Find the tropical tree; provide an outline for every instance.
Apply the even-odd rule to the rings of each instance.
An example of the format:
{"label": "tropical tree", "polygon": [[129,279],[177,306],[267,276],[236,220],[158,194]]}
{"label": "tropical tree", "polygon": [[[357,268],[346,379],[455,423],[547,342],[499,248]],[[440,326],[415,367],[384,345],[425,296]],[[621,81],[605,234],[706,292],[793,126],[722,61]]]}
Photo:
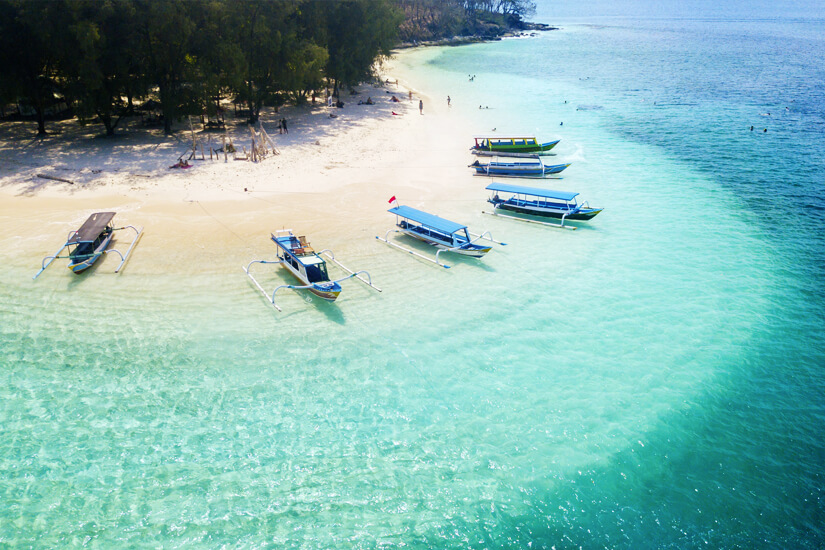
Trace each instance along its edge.
{"label": "tropical tree", "polygon": [[69,6],[71,10],[68,31],[75,44],[64,63],[65,91],[75,102],[77,114],[81,122],[97,117],[104,126],[107,135],[112,136],[122,117],[131,112],[130,98],[136,93],[145,93],[144,81],[135,62],[134,52],[138,49],[138,36],[133,23],[136,13],[133,3],[129,0],[74,0]]}
{"label": "tropical tree", "polygon": [[221,98],[230,94],[231,90],[241,88],[244,81],[243,77],[245,64],[244,56],[234,31],[235,19],[235,3],[220,0],[198,3],[199,9],[192,14],[198,30],[192,38],[192,57],[194,61],[195,76],[193,81],[189,83],[198,95],[202,110],[211,118],[217,115]]}
{"label": "tropical tree", "polygon": [[334,94],[338,95],[340,84],[353,85],[372,77],[375,61],[388,56],[397,39],[397,30],[403,19],[403,14],[390,0],[352,0],[332,3],[326,6],[326,46],[329,53],[329,59],[327,63],[327,76],[334,81]]}
{"label": "tropical tree", "polygon": [[192,54],[196,28],[194,10],[199,9],[200,4],[181,0],[135,0],[136,15],[135,22],[139,45],[136,52],[147,82],[150,86],[157,88],[164,120],[164,133],[172,134],[172,123],[183,114],[192,110],[192,105],[197,96],[189,85],[197,75],[195,59]]}
{"label": "tropical tree", "polygon": [[62,27],[59,23],[66,12],[65,2],[61,0],[49,2],[28,2],[24,0],[0,0],[0,79],[5,81],[3,87],[8,95],[17,94],[18,101],[34,109],[38,126],[38,135],[46,135],[45,120],[47,109],[55,104],[56,95],[60,90],[58,82],[59,75],[60,53],[65,51],[65,33],[61,32]]}

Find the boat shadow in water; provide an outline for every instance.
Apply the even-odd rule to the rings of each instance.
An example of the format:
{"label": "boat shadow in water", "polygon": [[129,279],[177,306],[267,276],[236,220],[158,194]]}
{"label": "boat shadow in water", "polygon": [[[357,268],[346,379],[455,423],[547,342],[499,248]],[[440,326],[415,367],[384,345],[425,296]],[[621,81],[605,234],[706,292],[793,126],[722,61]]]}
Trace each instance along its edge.
{"label": "boat shadow in water", "polygon": [[328,320],[341,325],[345,325],[346,321],[343,313],[340,309],[340,305],[336,302],[329,302],[314,295],[308,290],[298,290],[294,292],[304,301],[311,305],[319,312],[325,316]]}
{"label": "boat shadow in water", "polygon": [[[465,264],[472,267],[479,267],[490,272],[495,272],[496,269],[486,264],[486,259],[469,257],[456,253],[445,251],[439,256],[439,261],[448,265],[452,268]],[[434,256],[439,249],[434,245],[422,241],[409,235],[398,234],[396,238],[397,241],[412,250],[426,256]],[[417,262],[426,265],[426,262]]]}
{"label": "boat shadow in water", "polygon": [[486,258],[474,258],[446,252],[441,256],[442,260],[446,259],[449,265],[450,265],[454,268],[460,265],[464,265],[465,264],[472,268],[478,268],[488,272],[497,272],[496,268],[489,265]]}
{"label": "boat shadow in water", "polygon": [[85,282],[89,277],[93,276],[96,271],[101,268],[101,265],[105,263],[105,253],[104,257],[100,258],[89,267],[79,273],[74,273],[72,272],[68,273],[69,277],[70,277],[66,285],[66,290],[72,290]]}
{"label": "boat shadow in water", "polygon": [[582,220],[565,220],[563,228],[559,226],[559,220],[540,216],[533,216],[523,213],[507,211],[499,211],[500,214],[521,221],[550,226],[561,229],[573,230],[574,233],[594,231],[599,231],[600,228]]}
{"label": "boat shadow in water", "polygon": [[282,308],[282,312],[272,308],[273,317],[279,322],[283,322],[291,316],[304,314],[308,311],[306,306],[311,306],[323,315],[330,321],[340,325],[346,324],[346,319],[337,302],[332,303],[313,295],[309,290],[303,289],[291,290],[278,293],[279,300],[278,303]]}

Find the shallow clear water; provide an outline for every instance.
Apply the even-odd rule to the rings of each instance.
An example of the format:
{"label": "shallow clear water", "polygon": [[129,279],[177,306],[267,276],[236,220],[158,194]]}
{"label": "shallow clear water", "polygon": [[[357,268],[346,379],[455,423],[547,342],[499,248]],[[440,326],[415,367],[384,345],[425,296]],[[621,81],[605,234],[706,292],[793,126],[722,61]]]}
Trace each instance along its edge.
{"label": "shallow clear water", "polygon": [[[508,242],[479,263],[455,259],[453,270],[440,270],[375,243],[371,235],[341,236],[347,259],[370,270],[383,294],[350,284],[333,306],[285,294],[280,315],[264,305],[238,270],[124,272],[117,280],[50,274],[31,284],[31,266],[11,258],[0,294],[0,501],[0,542],[14,546],[91,546],[411,547],[816,547],[824,543],[822,487],[825,343],[823,339],[823,150],[822,53],[822,23],[807,21],[625,21],[567,27],[537,38],[413,52],[398,69],[432,97],[451,95],[454,112],[475,121],[478,132],[520,130],[563,139],[554,158],[574,162],[561,179],[546,186],[576,191],[606,211],[576,231],[562,231],[485,217],[482,182],[477,203],[456,202],[445,207]],[[5,241],[10,253],[25,243]]]}

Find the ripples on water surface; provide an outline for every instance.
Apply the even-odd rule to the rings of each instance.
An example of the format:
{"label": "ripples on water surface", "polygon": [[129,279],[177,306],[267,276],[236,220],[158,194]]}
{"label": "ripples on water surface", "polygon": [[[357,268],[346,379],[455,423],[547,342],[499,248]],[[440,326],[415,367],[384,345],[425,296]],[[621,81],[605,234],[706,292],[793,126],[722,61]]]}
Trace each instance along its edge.
{"label": "ripples on water surface", "polygon": [[[460,260],[450,272],[429,267],[370,242],[348,244],[347,255],[368,266],[385,291],[381,296],[353,286],[336,306],[286,297],[286,313],[275,315],[236,273],[123,274],[114,286],[101,276],[70,283],[60,274],[49,274],[31,286],[28,265],[15,265],[0,292],[3,363],[0,403],[0,542],[14,546],[101,545],[299,547],[611,547],[815,547],[822,544],[823,384],[823,163],[822,27],[808,22],[656,22],[571,27],[538,38],[413,54],[405,75],[435,96],[452,94],[455,112],[479,117],[479,128],[537,128],[540,136],[563,138],[558,154],[573,160],[568,176],[551,184],[574,190],[607,210],[586,228],[567,233],[481,218],[482,203],[446,206],[510,241],[478,265]],[[495,107],[484,114],[472,113],[477,103]]]}

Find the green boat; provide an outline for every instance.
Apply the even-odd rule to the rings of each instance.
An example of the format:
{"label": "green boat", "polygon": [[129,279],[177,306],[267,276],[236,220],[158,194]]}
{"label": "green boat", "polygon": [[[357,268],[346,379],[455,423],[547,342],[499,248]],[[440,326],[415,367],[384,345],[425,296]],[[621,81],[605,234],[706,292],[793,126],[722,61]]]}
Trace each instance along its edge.
{"label": "green boat", "polygon": [[558,144],[559,140],[544,143],[540,143],[535,137],[491,135],[474,136],[475,143],[471,150],[473,153],[482,155],[487,154],[494,154],[500,156],[529,156],[539,154],[548,154],[553,147]]}

